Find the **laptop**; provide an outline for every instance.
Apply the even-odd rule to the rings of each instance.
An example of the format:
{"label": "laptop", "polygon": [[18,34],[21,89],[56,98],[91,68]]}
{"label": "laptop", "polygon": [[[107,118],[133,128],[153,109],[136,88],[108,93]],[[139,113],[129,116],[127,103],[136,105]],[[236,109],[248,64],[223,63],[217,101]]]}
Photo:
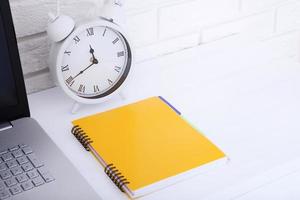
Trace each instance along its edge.
{"label": "laptop", "polygon": [[1,0],[0,3],[0,200],[75,200],[82,200],[87,199],[92,200],[101,199],[54,143],[34,119],[30,118],[30,114],[27,99],[17,45],[9,4],[8,0]]}

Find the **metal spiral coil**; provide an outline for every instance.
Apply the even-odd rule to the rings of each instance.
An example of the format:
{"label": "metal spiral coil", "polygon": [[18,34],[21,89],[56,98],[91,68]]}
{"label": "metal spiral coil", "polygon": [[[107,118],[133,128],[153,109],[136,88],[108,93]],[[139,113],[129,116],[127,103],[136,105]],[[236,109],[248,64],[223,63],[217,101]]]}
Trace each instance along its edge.
{"label": "metal spiral coil", "polygon": [[71,131],[73,135],[74,135],[87,151],[90,151],[89,145],[93,142],[86,134],[79,126],[74,126]]}
{"label": "metal spiral coil", "polygon": [[104,170],[105,172],[109,177],[122,192],[124,192],[124,191],[123,187],[128,184],[130,183],[113,164],[110,164],[106,166]]}

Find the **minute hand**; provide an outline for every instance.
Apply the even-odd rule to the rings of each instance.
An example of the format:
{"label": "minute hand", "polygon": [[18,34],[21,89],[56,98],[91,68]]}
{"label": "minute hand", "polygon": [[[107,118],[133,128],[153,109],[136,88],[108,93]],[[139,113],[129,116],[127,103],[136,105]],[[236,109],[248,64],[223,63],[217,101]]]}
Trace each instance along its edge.
{"label": "minute hand", "polygon": [[78,73],[73,79],[73,80],[78,77],[78,76],[82,74],[88,69],[95,64],[99,63],[98,62],[98,60],[94,59],[96,60],[92,60],[94,61],[87,67],[83,70]]}

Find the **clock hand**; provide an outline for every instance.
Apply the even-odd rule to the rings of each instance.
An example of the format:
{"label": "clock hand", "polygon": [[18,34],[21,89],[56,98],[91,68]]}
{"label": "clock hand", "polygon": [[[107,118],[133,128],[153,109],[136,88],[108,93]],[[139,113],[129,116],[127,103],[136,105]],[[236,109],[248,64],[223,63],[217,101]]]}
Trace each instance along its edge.
{"label": "clock hand", "polygon": [[98,60],[96,59],[94,59],[92,63],[87,67],[83,70],[78,73],[73,79],[73,80],[78,77],[78,76],[82,74],[88,69],[92,66],[96,64],[98,64]]}
{"label": "clock hand", "polygon": [[96,59],[94,55],[94,50],[91,45],[89,45],[90,47],[90,53],[92,54],[93,58],[93,60],[97,60]]}
{"label": "clock hand", "polygon": [[95,64],[98,64],[98,60],[95,58],[94,54],[94,50],[91,45],[89,45],[90,47],[90,52],[92,55],[92,63],[87,67],[83,70],[80,71],[73,79],[73,80],[78,77],[78,76],[82,74],[88,69]]}

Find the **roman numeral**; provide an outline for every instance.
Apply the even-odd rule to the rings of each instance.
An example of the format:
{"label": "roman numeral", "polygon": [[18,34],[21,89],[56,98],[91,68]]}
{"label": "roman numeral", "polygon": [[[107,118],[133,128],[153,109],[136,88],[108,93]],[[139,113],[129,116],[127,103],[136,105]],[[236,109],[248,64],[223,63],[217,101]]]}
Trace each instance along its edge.
{"label": "roman numeral", "polygon": [[99,87],[97,86],[99,85],[94,85],[94,91],[95,93],[100,91]]}
{"label": "roman numeral", "polygon": [[114,44],[116,44],[119,40],[119,38],[117,38],[111,42]]}
{"label": "roman numeral", "polygon": [[85,86],[81,84],[78,89],[78,92],[80,92],[84,93],[85,91]]}
{"label": "roman numeral", "polygon": [[118,57],[121,57],[125,55],[125,52],[123,51],[119,52],[117,54]]}
{"label": "roman numeral", "polygon": [[80,42],[80,38],[77,36],[72,39],[75,41],[75,45],[76,44]]}
{"label": "roman numeral", "polygon": [[113,81],[109,79],[107,80],[110,85],[114,84],[113,83]]}
{"label": "roman numeral", "polygon": [[106,27],[102,35],[104,37],[106,33],[107,29]]}
{"label": "roman numeral", "polygon": [[61,68],[62,72],[68,71],[69,70],[69,66],[67,64],[66,66],[62,66]]}
{"label": "roman numeral", "polygon": [[121,67],[115,66],[114,69],[116,72],[120,73],[121,69]]}
{"label": "roman numeral", "polygon": [[87,34],[87,36],[91,36],[94,35],[94,29],[92,28],[88,28],[87,30],[86,28]]}
{"label": "roman numeral", "polygon": [[64,54],[67,54],[69,57],[71,55],[71,51],[65,51]]}
{"label": "roman numeral", "polygon": [[66,81],[66,83],[70,85],[71,87],[73,85],[74,81],[73,82],[73,77],[71,75]]}

